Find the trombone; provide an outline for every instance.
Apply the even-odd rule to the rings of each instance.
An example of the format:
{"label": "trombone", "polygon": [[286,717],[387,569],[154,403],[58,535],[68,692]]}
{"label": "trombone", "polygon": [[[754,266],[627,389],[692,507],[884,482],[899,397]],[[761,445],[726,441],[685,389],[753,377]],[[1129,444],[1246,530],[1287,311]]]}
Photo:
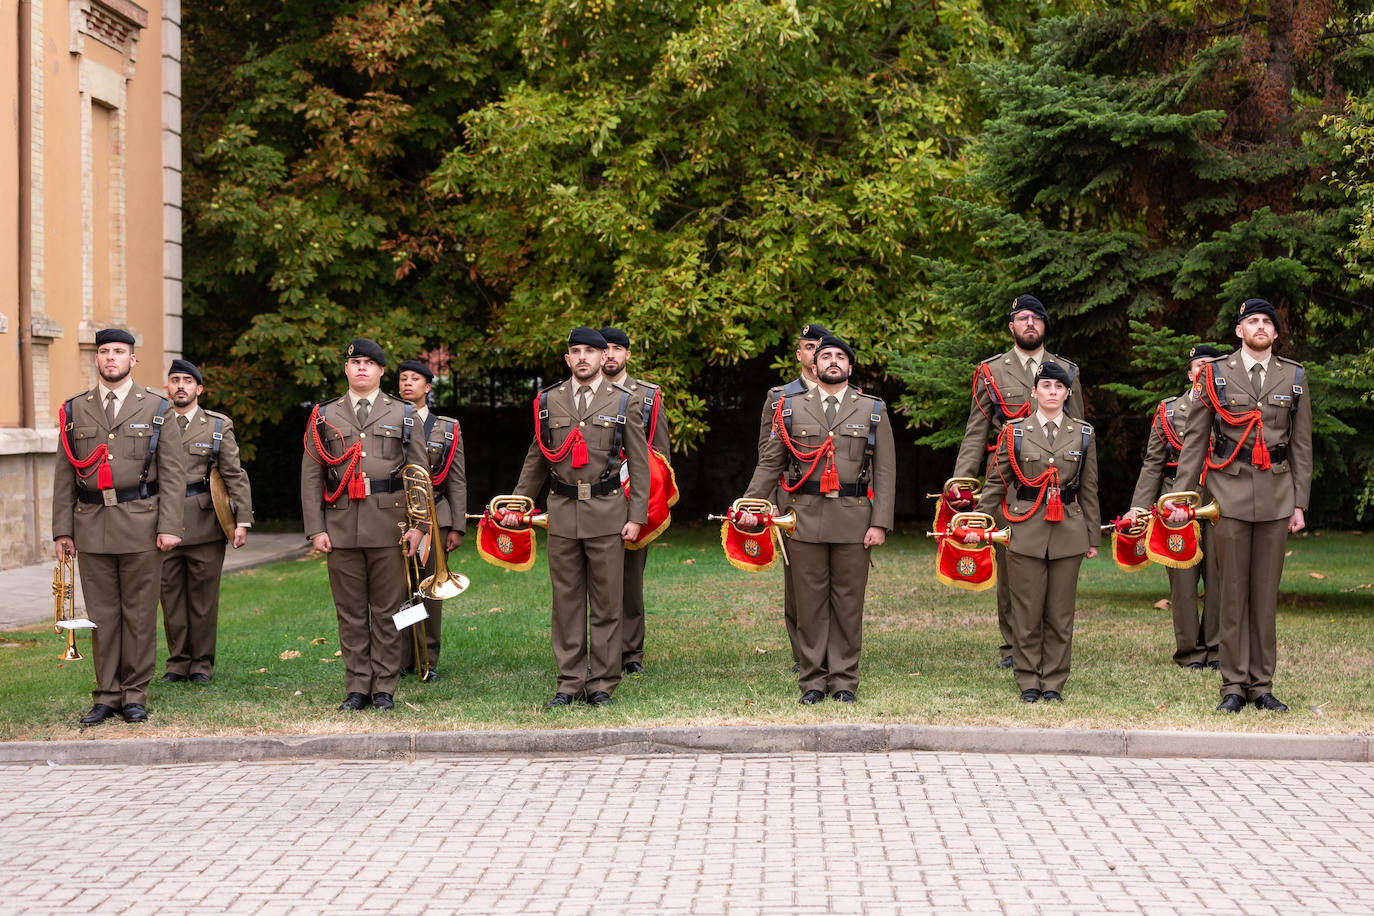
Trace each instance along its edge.
{"label": "trombone", "polygon": [[[441,537],[431,479],[427,469],[417,464],[406,464],[401,471],[406,505],[406,521],[402,525],[403,529],[427,527],[430,539],[430,550],[434,558],[435,573],[422,579],[423,565],[419,551],[405,558],[408,583],[410,587],[412,604],[422,603],[424,599],[443,600],[458,596],[468,588],[470,583],[467,577],[453,573],[448,569],[447,556]],[[418,621],[411,625],[417,667],[423,681],[430,670],[426,641],[421,636],[421,628]]]}
{"label": "trombone", "polygon": [[65,629],[66,639],[66,650],[58,659],[64,661],[73,661],[83,659],[76,646],[76,638],[75,634],[77,629],[93,629],[97,626],[87,618],[78,618],[75,613],[74,596],[74,558],[69,555],[63,555],[56,563],[53,574],[52,592],[54,599],[54,629],[56,634],[61,635]]}

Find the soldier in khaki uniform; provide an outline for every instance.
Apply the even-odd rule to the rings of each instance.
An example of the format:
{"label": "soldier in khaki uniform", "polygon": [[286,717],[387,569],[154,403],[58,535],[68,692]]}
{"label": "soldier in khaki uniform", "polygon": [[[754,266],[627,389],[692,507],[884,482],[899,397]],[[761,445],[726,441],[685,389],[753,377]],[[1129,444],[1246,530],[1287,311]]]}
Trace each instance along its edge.
{"label": "soldier in khaki uniform", "polygon": [[[1086,417],[1086,406],[1076,364],[1047,351],[1044,346],[1049,316],[1045,306],[1033,295],[1020,295],[1013,300],[1008,327],[1014,344],[1010,350],[984,360],[979,366],[974,377],[970,410],[965,432],[951,477],[974,478],[990,474],[993,461],[992,451],[1003,425],[1009,420],[1028,416],[1034,408],[1031,392],[1038,367],[1045,362],[1054,362],[1066,368],[1072,380],[1070,398],[1063,408],[1070,416]],[[1012,620],[1005,548],[997,545],[995,552],[997,567],[997,611],[1002,640],[999,667],[1010,668],[1014,664],[1011,652]],[[945,497],[959,512],[972,509],[972,501],[958,498],[954,489]],[[1004,520],[994,512],[999,526]]]}
{"label": "soldier in khaki uniform", "polygon": [[243,546],[252,522],[252,507],[249,480],[241,465],[232,421],[226,415],[201,408],[197,400],[204,390],[202,373],[194,364],[182,359],[171,360],[166,388],[182,443],[174,452],[182,464],[185,478],[184,534],[181,543],[167,554],[162,565],[161,599],[168,656],[163,682],[209,684],[213,676],[221,579],[226,540],[212,503],[209,484],[211,468],[218,468],[233,505],[235,526],[230,543],[236,548]]}
{"label": "soldier in khaki uniform", "polygon": [[[861,647],[862,617],[871,548],[881,545],[892,527],[895,490],[895,463],[892,431],[883,401],[849,387],[854,352],[844,340],[828,335],[815,348],[816,389],[788,385],[775,416],[774,432],[765,445],[745,496],[756,499],[771,496],[781,475],[786,496],[779,511],[794,510],[797,524],[788,542],[797,606],[800,702],[809,706],[824,699],[827,693],[840,702],[855,703]],[[739,521],[743,527],[756,526],[758,519],[748,512]]]}
{"label": "soldier in khaki uniform", "polygon": [[181,440],[175,424],[166,422],[169,402],[157,393],[135,385],[130,373],[137,360],[133,335],[121,329],[107,329],[96,333],[98,385],[64,403],[59,433],[63,453],[55,464],[52,526],[57,557],[78,556],[77,565],[89,617],[97,628],[93,634],[94,706],[80,721],[88,727],[119,714],[128,722],[147,721],[147,689],[155,671],[157,602],[163,555],[182,541],[185,477],[176,455]]}
{"label": "soldier in khaki uniform", "polygon": [[[1274,355],[1273,347],[1278,338],[1276,309],[1266,300],[1255,298],[1242,303],[1235,332],[1242,346],[1232,354],[1209,361],[1195,385],[1177,477],[1184,489],[1197,489],[1205,482],[1221,511],[1212,535],[1220,580],[1219,659],[1222,678],[1220,711],[1237,713],[1250,701],[1263,710],[1286,711],[1288,707],[1273,695],[1272,684],[1276,661],[1276,608],[1288,534],[1303,529],[1313,467],[1311,408],[1302,364]],[[1181,524],[1187,513],[1175,508],[1171,521]]]}
{"label": "soldier in khaki uniform", "polygon": [[[608,705],[621,678],[624,541],[636,539],[647,518],[648,489],[632,482],[649,480],[648,449],[643,426],[630,420],[634,393],[604,378],[601,372],[607,342],[595,329],[579,327],[570,331],[565,361],[573,373],[568,380],[551,385],[540,394],[538,423],[514,493],[533,499],[548,480],[548,560],[552,593],[552,646],[559,672],[556,693],[545,707],[568,706],[583,696],[592,706]],[[628,501],[621,489],[621,464],[626,464],[632,484]],[[517,514],[506,513],[499,522],[508,527],[519,526]]]}
{"label": "soldier in khaki uniform", "polygon": [[[398,383],[401,397],[412,405],[422,428],[435,500],[436,517],[442,534],[435,537],[421,570],[421,580],[434,574],[437,560],[436,550],[454,551],[461,545],[466,519],[466,489],[464,452],[460,426],[456,419],[440,416],[428,410],[428,399],[434,374],[426,363],[406,359],[398,366]],[[425,599],[424,603],[428,616],[403,642],[403,673],[417,672],[422,683],[437,679],[440,648],[442,600]],[[420,658],[416,657],[416,638],[423,641]]]}
{"label": "soldier in khaki uniform", "polygon": [[[1210,523],[1200,525],[1203,562],[1185,569],[1167,568],[1176,643],[1173,659],[1177,665],[1196,671],[1218,667],[1217,628],[1220,590]],[[1161,401],[1154,415],[1143,465],[1136,484],[1127,518],[1133,523],[1153,505],[1161,494],[1177,491],[1176,474],[1190,403],[1188,391],[1178,396]],[[1191,347],[1187,374],[1190,384],[1195,382],[1205,362],[1220,355],[1216,348],[1205,345]],[[1198,585],[1201,578],[1207,585],[1203,600],[1199,602]],[[1204,505],[1211,498],[1204,490],[1201,494]]]}
{"label": "soldier in khaki uniform", "polygon": [[[813,390],[817,383],[814,368],[814,352],[819,341],[830,334],[826,328],[818,323],[813,322],[803,326],[798,337],[795,355],[798,367],[798,378],[789,384],[795,387],[800,385]],[[783,563],[785,624],[794,663],[791,670],[799,673],[800,667],[796,636],[796,603],[791,564]],[[778,400],[783,397],[786,386],[774,386],[768,393],[762,410],[757,452],[761,458],[764,447],[771,437],[774,412]],[[768,498],[776,505],[781,505],[787,495],[780,485]]]}
{"label": "soldier in khaki uniform", "polygon": [[[609,381],[631,391],[630,411],[634,414],[629,419],[639,421],[643,427],[649,445],[671,463],[671,446],[667,418],[662,412],[661,390],[657,385],[629,376],[627,368],[630,342],[626,332],[612,327],[603,327],[600,332],[607,343],[606,357],[602,367],[602,375]],[[645,608],[643,589],[648,546],[634,550],[627,550],[624,560],[621,664],[625,674],[644,674]]]}
{"label": "soldier in khaki uniform", "polygon": [[1062,691],[1069,675],[1077,580],[1082,559],[1095,557],[1100,541],[1096,449],[1091,426],[1062,409],[1069,398],[1071,375],[1067,369],[1048,360],[1039,367],[1031,396],[1038,409],[1028,417],[1009,421],[999,438],[993,465],[979,503],[979,510],[990,514],[999,507],[1012,533],[1006,558],[1012,607],[1012,659],[1017,686],[1024,702],[1062,702]]}
{"label": "soldier in khaki uniform", "polygon": [[330,585],[337,611],[340,649],[344,660],[346,697],[339,709],[360,710],[370,704],[381,710],[392,710],[402,659],[403,634],[391,619],[408,596],[404,555],[413,554],[422,536],[417,529],[405,530],[405,551],[398,546],[406,518],[404,486],[398,475],[405,463],[427,464],[423,433],[410,405],[380,392],[386,360],[383,350],[372,340],[356,339],[346,349],[347,395],[317,405],[308,422],[301,468],[301,500],[305,530],[315,549],[326,554]]}

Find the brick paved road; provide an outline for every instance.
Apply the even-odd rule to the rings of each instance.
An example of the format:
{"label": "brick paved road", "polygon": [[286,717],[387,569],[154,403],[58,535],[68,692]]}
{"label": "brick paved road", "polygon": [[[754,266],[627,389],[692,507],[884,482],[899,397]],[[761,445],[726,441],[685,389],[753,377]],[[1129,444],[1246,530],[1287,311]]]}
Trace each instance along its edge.
{"label": "brick paved road", "polygon": [[1374,765],[895,753],[887,755],[604,757],[188,765],[150,768],[3,767],[0,775],[0,910],[11,912],[471,913],[998,913],[1369,913],[1374,910]]}

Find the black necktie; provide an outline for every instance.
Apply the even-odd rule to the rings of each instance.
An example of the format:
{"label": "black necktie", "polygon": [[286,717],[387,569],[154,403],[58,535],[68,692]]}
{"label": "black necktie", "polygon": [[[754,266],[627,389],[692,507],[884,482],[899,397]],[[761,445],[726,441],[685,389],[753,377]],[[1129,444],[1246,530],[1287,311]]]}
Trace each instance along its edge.
{"label": "black necktie", "polygon": [[356,410],[357,423],[361,426],[365,424],[370,413],[370,405],[368,399],[364,398],[359,400]]}

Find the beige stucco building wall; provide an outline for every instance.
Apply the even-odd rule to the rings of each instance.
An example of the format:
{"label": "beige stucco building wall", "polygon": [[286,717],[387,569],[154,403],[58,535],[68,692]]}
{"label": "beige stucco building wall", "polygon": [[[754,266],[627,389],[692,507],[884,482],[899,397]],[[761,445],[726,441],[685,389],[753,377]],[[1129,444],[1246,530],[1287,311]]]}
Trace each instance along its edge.
{"label": "beige stucco building wall", "polygon": [[141,6],[127,0],[0,0],[0,100],[15,117],[0,118],[0,257],[0,569],[50,558],[52,470],[59,450],[55,417],[62,401],[94,385],[94,334],[107,326],[127,327],[138,340],[137,384],[159,385],[169,359],[181,352],[180,1]]}

